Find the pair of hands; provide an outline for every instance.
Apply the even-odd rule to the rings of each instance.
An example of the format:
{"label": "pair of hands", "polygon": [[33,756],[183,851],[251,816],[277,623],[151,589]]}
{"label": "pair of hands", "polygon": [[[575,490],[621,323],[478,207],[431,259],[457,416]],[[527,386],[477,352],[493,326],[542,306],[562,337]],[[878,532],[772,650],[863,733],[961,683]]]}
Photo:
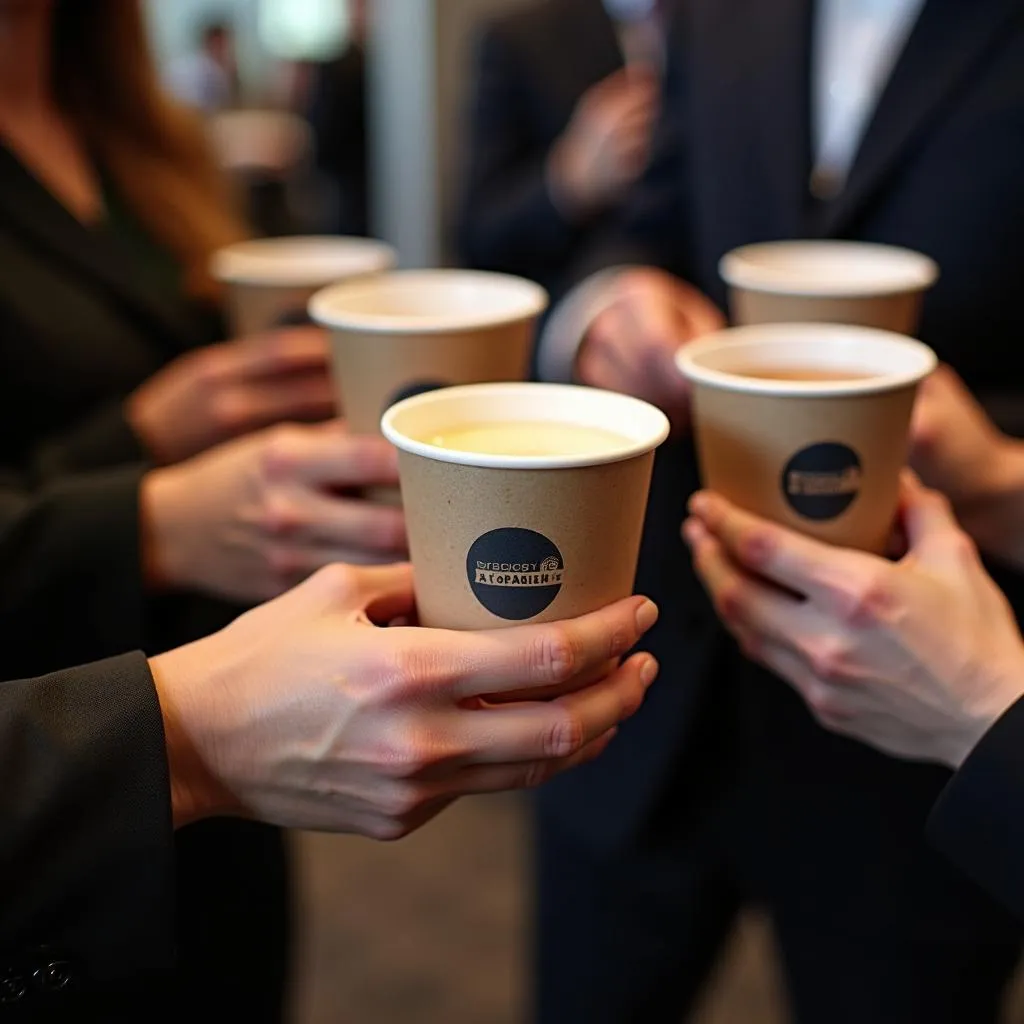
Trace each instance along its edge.
{"label": "pair of hands", "polygon": [[[823,724],[895,755],[958,765],[1000,714],[1024,693],[1024,644],[1009,605],[981,564],[975,545],[1008,563],[1024,565],[1024,445],[1001,435],[953,372],[943,366],[922,387],[912,425],[911,463],[923,481],[947,498],[909,478],[904,486],[903,517],[909,549],[898,563],[821,544],[744,513],[712,493],[695,496],[684,534],[720,615],[746,651],[794,685]],[[577,372],[586,383],[623,390],[659,404],[680,427],[688,420],[688,388],[671,361],[679,344],[724,325],[721,315],[699,292],[663,272],[644,267],[621,275],[615,301],[594,321],[578,357]]]}
{"label": "pair of hands", "polygon": [[[575,620],[473,633],[385,625],[413,613],[412,570],[405,564],[368,568],[332,565],[281,597],[242,616],[220,633],[150,660],[166,728],[175,825],[214,815],[242,815],[284,826],[359,833],[381,839],[398,838],[429,820],[460,795],[539,785],[554,774],[595,757],[608,745],[618,725],[636,711],[658,668],[650,654],[635,654],[620,665],[618,661],[657,620],[655,605],[636,596]],[[546,699],[555,687],[563,696]]]}

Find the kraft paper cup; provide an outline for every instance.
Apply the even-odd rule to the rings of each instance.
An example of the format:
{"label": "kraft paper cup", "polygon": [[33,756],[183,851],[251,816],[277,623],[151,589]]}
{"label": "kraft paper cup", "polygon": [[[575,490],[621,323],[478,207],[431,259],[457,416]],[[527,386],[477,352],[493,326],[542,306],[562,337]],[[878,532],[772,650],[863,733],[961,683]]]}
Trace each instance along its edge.
{"label": "kraft paper cup", "polygon": [[[918,385],[937,365],[932,349],[903,335],[863,327],[829,324],[779,324],[727,329],[685,346],[677,355],[678,368],[694,384],[693,418],[704,485],[741,507],[828,542],[875,552],[885,550],[897,507],[900,472],[906,461],[911,413]],[[793,379],[765,379],[744,374],[771,369],[795,374]],[[795,380],[800,369],[836,375],[826,380]]]}
{"label": "kraft paper cup", "polygon": [[367,280],[335,285],[314,295],[309,307],[311,318],[331,332],[335,385],[351,431],[362,434],[379,433],[381,416],[390,405],[411,395],[454,384],[521,380],[526,376],[536,319],[547,307],[547,293],[533,282],[510,276],[476,271],[442,270],[396,271]]}
{"label": "kraft paper cup", "polygon": [[227,246],[217,251],[212,258],[211,271],[215,279],[224,283],[232,336],[244,336],[285,324],[308,322],[307,304],[314,293],[331,283],[378,273],[390,269],[396,262],[396,251],[384,243],[372,239],[334,236],[309,236],[256,239]]}
{"label": "kraft paper cup", "polygon": [[[658,409],[639,400],[611,392],[566,385],[519,383],[460,386],[413,397],[392,406],[383,417],[382,432],[398,448],[400,474],[420,620],[426,626],[460,629],[482,629],[569,618],[595,610],[632,593],[654,453],[668,434],[668,420]],[[572,424],[617,432],[620,438],[596,455],[501,456],[457,451],[433,445],[429,438],[461,424],[536,422]]]}
{"label": "kraft paper cup", "polygon": [[927,256],[908,249],[877,244],[837,241],[784,241],[745,246],[729,253],[720,260],[720,274],[730,287],[730,311],[733,322],[738,325],[800,321],[842,323],[873,327],[910,335],[916,332],[924,293],[937,281],[938,265]]}

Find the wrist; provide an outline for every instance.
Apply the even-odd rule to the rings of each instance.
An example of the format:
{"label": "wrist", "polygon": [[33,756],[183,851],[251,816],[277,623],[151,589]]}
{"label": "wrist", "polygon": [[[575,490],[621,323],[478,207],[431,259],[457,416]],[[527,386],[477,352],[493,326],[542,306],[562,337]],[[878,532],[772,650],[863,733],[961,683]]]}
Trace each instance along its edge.
{"label": "wrist", "polygon": [[169,467],[150,471],[143,477],[140,489],[140,516],[141,560],[145,585],[152,590],[168,589],[187,585],[191,579],[189,568],[189,536],[187,508],[181,468]]}
{"label": "wrist", "polygon": [[1021,653],[1009,666],[994,669],[985,690],[984,698],[974,707],[967,710],[962,726],[952,740],[946,762],[955,769],[959,768],[985,736],[1007,711],[1024,696],[1024,648]]}
{"label": "wrist", "polygon": [[202,753],[209,745],[203,734],[213,716],[203,697],[218,686],[215,655],[206,648],[208,641],[202,640],[148,659],[161,710],[169,773],[173,827],[177,828],[209,817],[235,815],[242,811],[239,802],[223,783]]}

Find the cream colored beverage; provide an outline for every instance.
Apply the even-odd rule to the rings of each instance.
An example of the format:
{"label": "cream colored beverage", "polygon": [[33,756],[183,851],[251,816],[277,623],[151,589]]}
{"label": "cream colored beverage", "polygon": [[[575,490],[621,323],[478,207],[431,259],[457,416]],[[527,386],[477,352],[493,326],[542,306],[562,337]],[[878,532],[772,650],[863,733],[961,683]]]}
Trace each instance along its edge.
{"label": "cream colored beverage", "polygon": [[515,456],[599,455],[627,444],[629,440],[610,430],[553,421],[508,421],[457,425],[421,439],[428,443],[443,448],[457,451],[496,455]]}

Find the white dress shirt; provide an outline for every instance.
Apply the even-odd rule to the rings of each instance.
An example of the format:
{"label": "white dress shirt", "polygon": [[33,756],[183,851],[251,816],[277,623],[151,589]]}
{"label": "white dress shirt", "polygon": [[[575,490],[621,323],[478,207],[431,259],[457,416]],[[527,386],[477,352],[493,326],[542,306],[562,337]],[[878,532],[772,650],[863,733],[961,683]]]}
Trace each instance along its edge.
{"label": "white dress shirt", "polygon": [[[831,198],[841,191],[873,112],[926,0],[817,0],[811,61],[812,107],[811,137],[814,165],[810,186],[820,198]],[[592,320],[617,299],[616,280],[623,268],[609,268],[580,283],[554,310],[539,342],[538,365],[544,380],[571,381],[578,348]]]}

